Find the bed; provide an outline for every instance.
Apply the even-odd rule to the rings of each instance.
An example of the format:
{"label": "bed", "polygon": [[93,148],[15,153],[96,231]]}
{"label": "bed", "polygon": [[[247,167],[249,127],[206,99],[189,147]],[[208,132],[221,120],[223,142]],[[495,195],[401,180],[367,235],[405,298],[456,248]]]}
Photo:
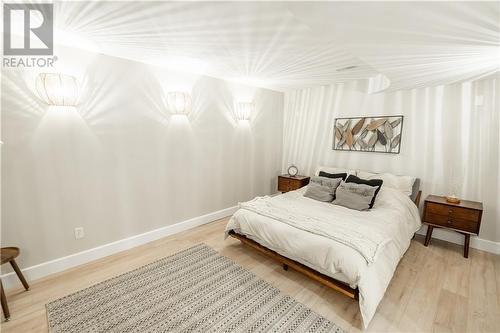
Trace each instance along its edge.
{"label": "bed", "polygon": [[382,186],[372,209],[368,211],[358,211],[324,202],[317,201],[303,196],[306,187],[272,197],[259,197],[249,202],[240,204],[240,208],[231,218],[226,227],[226,236],[237,238],[245,244],[282,263],[284,269],[292,268],[358,301],[365,329],[374,315],[400,260],[408,248],[414,233],[422,226],[417,206],[420,200],[419,179],[414,182],[411,196],[392,188]]}

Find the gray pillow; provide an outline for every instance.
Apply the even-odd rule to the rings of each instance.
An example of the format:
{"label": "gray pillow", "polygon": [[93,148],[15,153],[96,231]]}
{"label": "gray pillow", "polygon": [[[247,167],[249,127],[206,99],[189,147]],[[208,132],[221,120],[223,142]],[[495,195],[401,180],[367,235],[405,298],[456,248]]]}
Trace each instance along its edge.
{"label": "gray pillow", "polygon": [[332,204],[334,204],[357,210],[361,211],[364,210],[368,210],[373,197],[378,187],[376,186],[371,186],[363,184],[349,183],[345,183],[343,180],[338,187],[336,191],[336,197]]}
{"label": "gray pillow", "polygon": [[315,200],[326,202],[331,202],[334,198],[334,190],[332,190],[332,188],[328,186],[324,186],[314,182],[313,182],[308,185],[306,192],[304,194],[305,197],[307,197],[311,198]]}
{"label": "gray pillow", "polygon": [[311,183],[315,183],[323,186],[327,186],[331,188],[333,193],[335,193],[336,188],[337,188],[342,180],[342,178],[335,178],[321,177],[317,176],[315,177],[311,177],[310,182]]}

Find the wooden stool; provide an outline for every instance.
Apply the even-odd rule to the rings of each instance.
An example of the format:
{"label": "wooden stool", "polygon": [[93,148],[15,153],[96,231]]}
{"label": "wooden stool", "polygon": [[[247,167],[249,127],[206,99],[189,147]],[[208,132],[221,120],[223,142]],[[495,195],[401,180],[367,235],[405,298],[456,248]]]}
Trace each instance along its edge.
{"label": "wooden stool", "polygon": [[[29,290],[29,286],[17,264],[14,259],[18,256],[20,252],[19,248],[15,247],[6,247],[0,249],[1,259],[1,266],[5,263],[9,262],[23,285],[26,290]],[[7,322],[10,318],[10,314],[7,302],[2,283],[0,278],[1,304],[5,319]]]}

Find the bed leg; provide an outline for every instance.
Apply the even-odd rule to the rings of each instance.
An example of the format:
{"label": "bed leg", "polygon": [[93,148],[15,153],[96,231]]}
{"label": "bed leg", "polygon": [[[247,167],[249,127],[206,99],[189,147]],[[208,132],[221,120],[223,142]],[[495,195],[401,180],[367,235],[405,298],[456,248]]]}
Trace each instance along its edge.
{"label": "bed leg", "polygon": [[283,264],[283,268],[286,272],[288,269],[288,265],[287,264]]}

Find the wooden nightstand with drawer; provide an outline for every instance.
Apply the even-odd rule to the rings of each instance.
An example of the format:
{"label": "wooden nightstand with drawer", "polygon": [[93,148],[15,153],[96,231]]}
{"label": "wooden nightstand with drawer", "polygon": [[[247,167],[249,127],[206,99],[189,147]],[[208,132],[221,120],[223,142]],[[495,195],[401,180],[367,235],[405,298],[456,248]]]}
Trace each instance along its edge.
{"label": "wooden nightstand with drawer", "polygon": [[280,175],[282,176],[278,176],[278,191],[282,192],[286,192],[295,190],[307,185],[310,181],[310,177],[296,175],[298,176]]}
{"label": "wooden nightstand with drawer", "polygon": [[465,236],[464,249],[464,257],[468,259],[470,236],[479,234],[483,208],[482,203],[478,202],[462,200],[457,204],[448,203],[444,197],[438,196],[430,195],[425,199],[423,221],[428,227],[424,245],[428,246],[434,228],[443,228],[453,230],[463,234]]}

